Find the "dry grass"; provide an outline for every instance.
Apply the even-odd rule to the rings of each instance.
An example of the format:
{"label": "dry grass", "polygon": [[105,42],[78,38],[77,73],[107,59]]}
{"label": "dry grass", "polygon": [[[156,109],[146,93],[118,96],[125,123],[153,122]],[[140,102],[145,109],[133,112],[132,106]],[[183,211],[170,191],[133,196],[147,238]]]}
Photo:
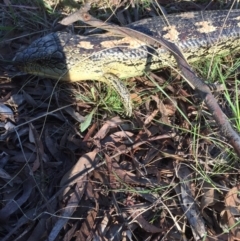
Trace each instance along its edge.
{"label": "dry grass", "polygon": [[[198,227],[203,240],[234,240],[238,235],[238,215],[239,159],[226,141],[219,133],[215,123],[205,107],[182,79],[170,69],[163,69],[154,74],[128,80],[129,88],[136,99],[134,116],[130,119],[116,117],[122,110],[120,102],[114,94],[103,85],[90,82],[72,84],[66,83],[57,83],[53,80],[26,75],[12,77],[0,76],[1,85],[0,94],[3,101],[0,105],[0,166],[0,222],[0,240],[158,240],[198,240],[189,217],[189,212],[199,223]],[[30,42],[51,31],[59,19],[75,10],[79,4],[73,1],[46,1],[6,0],[1,4],[2,10],[0,32],[1,41],[0,46],[1,58],[7,72],[16,72],[8,61],[22,48],[28,46]],[[234,57],[228,56],[213,61],[211,74],[208,79],[225,85],[224,91],[214,93],[221,106],[235,127],[240,131],[239,116],[239,61]],[[131,1],[122,2],[113,0],[94,7],[91,12],[97,17],[123,23],[156,15],[157,4],[151,4],[147,1],[142,1],[138,4]],[[217,9],[224,7],[220,1],[210,5],[205,2],[186,3],[179,1],[159,1],[169,12],[205,9]],[[200,75],[207,77],[209,63],[197,63]],[[82,24],[76,23],[76,32],[83,32]]]}

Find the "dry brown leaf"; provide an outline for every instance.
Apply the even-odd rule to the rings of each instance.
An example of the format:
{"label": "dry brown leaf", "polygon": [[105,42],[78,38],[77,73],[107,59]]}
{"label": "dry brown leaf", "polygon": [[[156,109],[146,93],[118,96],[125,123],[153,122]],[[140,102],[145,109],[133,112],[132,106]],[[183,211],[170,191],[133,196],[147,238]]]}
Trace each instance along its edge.
{"label": "dry brown leaf", "polygon": [[127,183],[130,184],[151,186],[158,185],[158,183],[153,183],[151,179],[151,181],[143,178],[144,179],[139,178],[134,174],[133,173],[122,169],[117,162],[113,162],[112,164],[112,168],[113,172],[117,177],[121,179],[123,183]]}
{"label": "dry brown leaf", "polygon": [[204,182],[202,188],[204,189],[202,189],[204,193],[204,194],[201,199],[201,211],[207,207],[212,206],[218,201],[219,201],[219,196],[217,191],[216,190],[210,183]]}
{"label": "dry brown leaf", "polygon": [[[2,125],[2,122],[0,126],[2,130],[2,134],[0,134],[0,141],[3,141],[7,139],[9,132],[10,134],[15,127],[16,126],[9,121],[7,122],[3,124]],[[5,130],[3,133],[3,129]]]}
{"label": "dry brown leaf", "polygon": [[20,209],[21,206],[27,201],[30,196],[33,189],[33,185],[34,181],[30,178],[29,178],[25,180],[24,179],[22,186],[23,184],[23,191],[20,197],[19,196],[16,200],[14,199],[9,200],[6,204],[1,210],[0,208],[0,221],[6,221],[10,216],[11,215]]}
{"label": "dry brown leaf", "polygon": [[39,240],[41,237],[46,236],[47,231],[46,228],[46,223],[48,218],[49,220],[49,216],[47,215],[41,215],[37,224],[34,228],[33,231],[32,230],[30,237],[26,240],[28,241],[32,241]]}
{"label": "dry brown leaf", "polygon": [[20,105],[24,103],[25,100],[23,94],[13,94],[6,103],[9,105],[12,105],[16,108],[20,106]]}
{"label": "dry brown leaf", "polygon": [[132,101],[138,103],[138,105],[141,105],[142,104],[142,100],[140,96],[136,93],[131,93],[130,96]]}
{"label": "dry brown leaf", "polygon": [[115,132],[109,136],[111,137],[113,142],[117,143],[121,143],[123,140],[124,139],[130,138],[131,137],[135,135],[131,132],[127,131],[119,131]]}
{"label": "dry brown leaf", "polygon": [[204,182],[202,186],[202,190],[204,194],[202,195],[201,202],[201,212],[203,216],[212,227],[215,226],[215,227],[217,226],[220,228],[218,224],[214,218],[215,217],[210,217],[208,214],[208,212],[204,211],[204,209],[210,206],[213,206],[218,200],[219,202],[219,195],[216,189],[210,183],[206,182]]}
{"label": "dry brown leaf", "polygon": [[115,221],[114,223],[112,222],[107,232],[105,238],[107,239],[105,240],[117,241],[121,241],[123,240],[122,233],[123,224]]}
{"label": "dry brown leaf", "polygon": [[11,175],[8,174],[4,169],[0,168],[0,178],[4,180],[6,182],[7,182],[12,179]]}
{"label": "dry brown leaf", "polygon": [[[87,153],[81,157],[79,159],[75,165],[65,174],[61,180],[60,186],[65,186],[67,182],[67,186],[64,189],[62,197],[64,197],[69,190],[70,190],[71,186],[75,184],[77,181],[82,179],[82,178],[88,174],[88,170],[92,168],[96,165],[95,158],[98,153],[98,151],[96,148],[94,151]],[[73,180],[72,179],[73,177],[77,177]]]}
{"label": "dry brown leaf", "polygon": [[89,129],[88,127],[88,132],[87,133],[84,137],[83,142],[85,142],[89,141],[90,138],[96,129],[97,127],[97,123],[93,123]]}
{"label": "dry brown leaf", "polygon": [[86,118],[83,116],[82,116],[71,107],[67,107],[63,110],[65,111],[73,118],[80,123],[84,122]]}
{"label": "dry brown leaf", "polygon": [[236,187],[234,187],[228,192],[225,198],[226,213],[227,217],[228,226],[234,238],[235,239],[239,239],[240,241],[240,227],[238,223],[238,218],[240,215],[240,200],[238,197],[239,193],[239,189]]}
{"label": "dry brown leaf", "polygon": [[76,240],[77,241],[82,241],[91,240],[91,238],[93,235],[93,229],[95,224],[95,220],[97,215],[97,211],[94,209],[93,209],[89,211],[87,216],[86,219],[81,226],[81,227],[77,233]]}
{"label": "dry brown leaf", "polygon": [[23,91],[23,95],[26,102],[30,105],[36,108],[38,107],[38,104],[37,103],[30,94],[25,91]]}
{"label": "dry brown leaf", "polygon": [[144,125],[148,125],[150,122],[151,124],[151,122],[159,112],[159,109],[157,108],[153,110],[151,110],[150,105],[151,101],[155,101],[156,102],[156,106],[158,106],[160,101],[159,97],[157,96],[153,96],[155,95],[151,96],[151,99],[150,99],[145,103],[147,111],[152,114],[148,115],[148,116],[144,122]]}
{"label": "dry brown leaf", "polygon": [[105,212],[104,217],[101,222],[99,226],[98,227],[98,231],[101,237],[102,236],[104,237],[105,236],[108,229],[108,224],[110,220],[110,215],[112,214],[113,210],[113,209],[108,212]]}
{"label": "dry brown leaf", "polygon": [[144,125],[147,125],[152,122],[153,119],[155,118],[159,111],[158,110],[154,110],[146,119],[144,122]]}
{"label": "dry brown leaf", "polygon": [[180,180],[180,186],[181,192],[179,196],[180,202],[183,210],[191,227],[195,240],[197,240],[201,239],[205,236],[207,232],[206,231],[204,222],[200,214],[200,212],[192,195],[191,191],[191,187],[192,173],[188,167],[184,164],[180,163],[182,164],[177,165],[175,169],[176,171],[176,175]]}
{"label": "dry brown leaf", "polygon": [[[34,209],[30,209],[25,212],[22,216],[15,224],[14,228],[12,228],[6,236],[2,239],[0,240],[3,241],[11,241],[10,237],[13,235],[13,236],[17,236],[15,235],[19,232],[16,231],[20,230],[18,229],[25,225],[26,228],[26,225],[29,225],[29,220],[33,219],[35,216],[36,212],[36,208],[32,208]],[[29,240],[27,241],[31,241],[33,240]],[[35,238],[34,240],[36,240]]]}
{"label": "dry brown leaf", "polygon": [[8,119],[13,120],[11,121],[15,122],[14,115],[12,109],[9,108],[9,107],[5,105],[0,103],[0,120],[3,122],[7,120]]}
{"label": "dry brown leaf", "polygon": [[49,235],[47,240],[50,241],[54,241],[57,237],[59,234],[59,233],[63,227],[68,221],[72,216],[72,215],[78,206],[84,193],[86,185],[87,179],[86,175],[85,175],[78,179],[75,187],[71,196],[68,201],[66,206],[63,210],[60,216],[60,217],[54,225]]}
{"label": "dry brown leaf", "polygon": [[123,123],[123,121],[117,116],[115,117],[110,120],[106,121],[99,131],[98,131],[94,137],[94,139],[98,141],[98,140],[102,140],[108,133],[110,129],[110,128],[114,128],[115,126],[115,128],[119,125]]}
{"label": "dry brown leaf", "polygon": [[78,222],[75,222],[75,224],[73,224],[69,230],[67,230],[64,236],[62,241],[70,241],[74,239],[75,239],[75,233],[78,228],[79,228],[78,226]]}
{"label": "dry brown leaf", "polygon": [[10,0],[5,0],[3,1],[6,6],[10,6],[11,4]]}
{"label": "dry brown leaf", "polygon": [[176,112],[177,108],[176,110],[177,103],[175,99],[176,98],[170,97],[172,99],[165,99],[163,102],[165,108],[165,112],[164,115],[169,117],[170,116],[174,116]]}
{"label": "dry brown leaf", "polygon": [[139,224],[141,228],[145,230],[146,232],[155,233],[160,233],[165,231],[166,233],[166,230],[159,228],[154,225],[150,224],[143,216],[141,211],[136,210],[132,209],[134,210],[129,210],[129,213],[130,211],[132,218],[133,216],[133,220],[136,220],[138,224]]}
{"label": "dry brown leaf", "polygon": [[31,163],[35,161],[36,159],[36,153],[28,152],[30,151],[25,151],[23,155],[23,153],[17,153],[13,156],[10,159],[10,160],[15,162],[18,163],[27,163],[25,162]]}
{"label": "dry brown leaf", "polygon": [[163,102],[161,100],[158,105],[159,112],[161,113],[161,119],[160,117],[161,122],[162,122],[167,125],[170,125],[170,122],[168,116],[167,110]]}
{"label": "dry brown leaf", "polygon": [[30,142],[35,144],[37,155],[32,167],[32,171],[34,172],[39,168],[40,164],[41,161],[42,163],[42,159],[44,154],[44,148],[42,142],[38,133],[34,126],[30,123],[29,126],[29,138]]}
{"label": "dry brown leaf", "polygon": [[115,189],[116,187],[116,178],[114,174],[113,175],[112,166],[112,159],[106,154],[105,153],[105,158],[108,170],[109,180],[109,184],[112,189]]}
{"label": "dry brown leaf", "polygon": [[57,143],[52,137],[49,133],[51,129],[51,125],[47,125],[45,128],[45,134],[44,132],[45,143],[48,150],[56,160],[60,163],[64,160],[68,159],[68,157],[58,148]]}

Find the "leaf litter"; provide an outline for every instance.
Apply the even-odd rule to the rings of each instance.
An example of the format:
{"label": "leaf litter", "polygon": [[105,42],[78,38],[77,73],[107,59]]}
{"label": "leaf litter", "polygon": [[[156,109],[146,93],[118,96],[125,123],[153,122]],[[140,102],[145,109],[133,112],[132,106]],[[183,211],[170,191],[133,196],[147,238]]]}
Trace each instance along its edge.
{"label": "leaf litter", "polygon": [[[34,102],[25,94],[21,95],[20,101],[8,103],[15,121],[9,118],[5,118],[5,123],[12,123],[13,127],[4,131],[2,135],[4,141],[0,147],[1,153],[1,169],[0,173],[2,197],[0,216],[3,234],[2,239],[6,241],[16,239],[20,234],[26,240],[121,240],[125,239],[148,240],[186,240],[192,235],[195,240],[223,240],[227,237],[222,228],[231,230],[228,237],[237,237],[236,231],[237,222],[231,208],[224,208],[223,201],[223,193],[227,193],[227,182],[220,174],[213,177],[214,183],[221,181],[222,185],[208,183],[194,168],[193,149],[189,148],[192,136],[188,133],[183,139],[179,126],[183,128],[187,125],[185,119],[175,118],[179,116],[177,106],[184,106],[183,112],[188,116],[194,115],[195,107],[186,102],[182,102],[183,97],[175,97],[174,102],[161,100],[160,95],[155,95],[149,103],[145,113],[136,112],[131,121],[116,116],[102,121],[96,121],[94,115],[86,132],[79,132],[79,120],[74,113],[77,113],[73,104],[67,112],[63,108],[53,113],[51,112],[60,104],[69,108],[65,99],[67,93],[61,93],[63,87],[59,86],[58,98],[53,97],[49,103],[50,96],[45,94],[44,99],[38,87],[48,86],[49,95],[53,86],[50,80],[37,80],[37,84],[31,94],[34,98]],[[215,156],[211,162],[206,161],[206,155],[211,158],[210,152],[204,147],[210,144],[214,147],[214,142],[203,140],[199,144],[199,162],[205,163],[202,167],[211,172]],[[28,82],[25,86],[29,90],[35,83]],[[218,225],[213,222],[221,219],[224,224]],[[216,212],[222,213],[225,211],[221,218],[216,216]],[[79,114],[84,117],[84,106],[82,114],[78,104]],[[224,199],[227,204],[229,199]]]}
{"label": "leaf litter", "polygon": [[[5,241],[16,240],[149,240],[239,240],[239,163],[235,161],[224,141],[217,133],[215,125],[204,106],[199,107],[198,99],[181,81],[178,75],[173,76],[174,81],[168,81],[165,73],[161,72],[150,75],[158,85],[163,86],[167,96],[162,92],[155,92],[155,84],[146,77],[132,78],[129,82],[137,85],[132,96],[138,105],[132,119],[126,120],[117,116],[110,116],[95,107],[94,101],[88,103],[73,97],[76,90],[83,89],[85,93],[90,88],[73,84],[60,83],[55,87],[55,82],[47,79],[25,76],[15,77],[16,85],[12,85],[9,93],[9,87],[1,87],[0,124],[0,182],[1,192],[0,215],[1,228],[0,239]],[[196,133],[192,127],[199,127]],[[80,123],[83,131],[78,128]],[[216,142],[216,138],[223,142]]]}

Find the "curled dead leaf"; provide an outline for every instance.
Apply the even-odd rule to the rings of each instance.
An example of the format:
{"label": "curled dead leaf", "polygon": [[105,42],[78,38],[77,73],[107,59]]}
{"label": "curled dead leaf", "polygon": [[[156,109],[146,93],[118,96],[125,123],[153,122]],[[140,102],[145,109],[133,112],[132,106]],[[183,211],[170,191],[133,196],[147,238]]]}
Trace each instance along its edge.
{"label": "curled dead leaf", "polygon": [[225,200],[226,212],[227,220],[227,224],[231,232],[234,239],[236,238],[236,239],[240,240],[240,227],[239,223],[238,218],[240,215],[240,200],[238,197],[239,193],[239,189],[237,187],[233,187],[227,194]]}

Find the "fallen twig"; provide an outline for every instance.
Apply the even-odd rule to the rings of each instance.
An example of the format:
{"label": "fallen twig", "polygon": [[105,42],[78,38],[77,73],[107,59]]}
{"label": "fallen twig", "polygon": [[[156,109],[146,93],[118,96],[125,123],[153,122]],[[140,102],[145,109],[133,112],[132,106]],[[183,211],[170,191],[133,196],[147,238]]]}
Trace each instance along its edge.
{"label": "fallen twig", "polygon": [[192,88],[195,89],[201,98],[205,103],[216,122],[222,135],[228,140],[235,150],[240,158],[240,137],[236,131],[232,127],[228,119],[221,109],[216,100],[212,94],[210,89],[204,82],[201,78],[197,77],[196,73],[192,70],[190,66],[179,49],[175,44],[168,41],[160,37],[156,38],[147,35],[136,30],[125,27],[121,27],[116,25],[103,22],[91,16],[88,12],[91,5],[87,4],[79,10],[73,14],[63,19],[60,24],[64,25],[68,25],[78,20],[85,22],[92,26],[106,30],[118,35],[130,37],[137,39],[153,47],[164,48],[171,52],[175,58],[182,75]]}

